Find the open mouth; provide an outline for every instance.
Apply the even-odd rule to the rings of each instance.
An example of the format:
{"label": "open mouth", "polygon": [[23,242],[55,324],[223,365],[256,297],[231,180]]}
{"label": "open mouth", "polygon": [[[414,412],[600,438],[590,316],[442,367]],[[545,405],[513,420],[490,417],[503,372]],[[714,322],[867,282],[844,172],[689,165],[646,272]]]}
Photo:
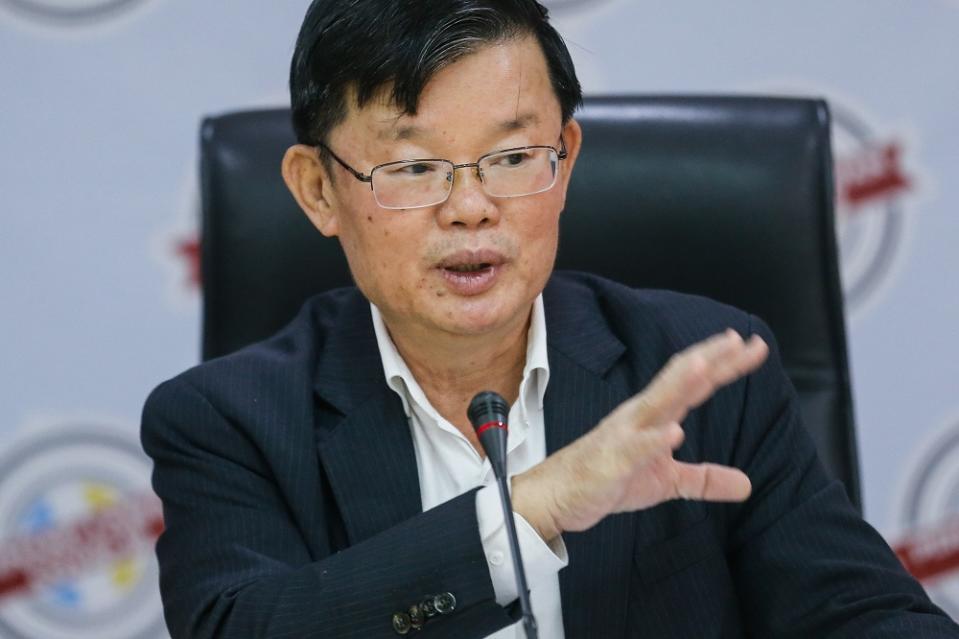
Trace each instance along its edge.
{"label": "open mouth", "polygon": [[492,263],[484,262],[482,263],[474,263],[454,265],[445,267],[445,270],[456,273],[467,273],[483,271],[492,267]]}
{"label": "open mouth", "polygon": [[447,257],[437,265],[450,291],[460,295],[468,296],[477,295],[491,289],[500,277],[500,273],[507,260],[499,253],[493,250],[479,250],[475,251],[461,251]]}

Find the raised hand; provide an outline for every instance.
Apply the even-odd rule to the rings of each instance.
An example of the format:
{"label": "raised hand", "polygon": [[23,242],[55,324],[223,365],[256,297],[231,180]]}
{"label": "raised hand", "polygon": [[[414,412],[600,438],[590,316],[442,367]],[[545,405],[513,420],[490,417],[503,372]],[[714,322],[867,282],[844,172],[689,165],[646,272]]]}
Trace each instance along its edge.
{"label": "raised hand", "polygon": [[680,423],[690,410],[702,404],[719,388],[757,369],[768,355],[768,346],[755,334],[746,342],[732,329],[696,344],[675,355],[643,391],[621,404],[588,433],[524,473],[513,478],[512,491],[513,506],[547,541],[566,531],[587,530],[609,514],[644,509],[668,500],[679,498],[713,501],[744,501],[752,490],[749,480],[739,469],[708,463],[692,464],[676,461],[671,454],[682,443],[684,436]]}

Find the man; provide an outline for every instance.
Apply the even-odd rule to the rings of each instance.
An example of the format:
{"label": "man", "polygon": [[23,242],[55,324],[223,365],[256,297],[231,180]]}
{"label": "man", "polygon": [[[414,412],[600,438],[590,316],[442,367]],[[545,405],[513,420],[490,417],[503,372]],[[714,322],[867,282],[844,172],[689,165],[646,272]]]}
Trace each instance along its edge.
{"label": "man", "polygon": [[517,594],[492,475],[465,414],[468,402],[480,390],[495,389],[511,403],[509,453],[513,503],[542,637],[681,637],[959,636],[956,626],[928,601],[875,532],[858,518],[837,484],[826,479],[799,421],[796,401],[761,322],[725,306],[680,295],[636,291],[587,275],[552,275],[560,213],[582,140],[573,114],[581,94],[567,50],[534,0],[314,0],[299,35],[291,75],[294,123],[300,143],[288,150],[281,169],[292,194],[320,232],[341,242],[357,286],[311,299],[291,325],[271,340],[193,369],[157,388],[144,409],[142,442],[156,463],[154,486],[164,502],[167,527],[157,546],[167,622],[173,637],[519,637]]}

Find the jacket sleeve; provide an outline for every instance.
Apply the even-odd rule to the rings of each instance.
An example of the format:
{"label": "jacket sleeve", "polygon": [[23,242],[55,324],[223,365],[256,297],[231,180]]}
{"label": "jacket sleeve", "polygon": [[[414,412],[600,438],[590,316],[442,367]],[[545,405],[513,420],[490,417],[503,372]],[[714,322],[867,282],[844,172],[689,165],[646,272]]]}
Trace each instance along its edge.
{"label": "jacket sleeve", "polygon": [[883,539],[852,507],[840,482],[828,479],[819,461],[811,438],[802,426],[797,397],[780,364],[772,334],[764,324],[754,319],[752,328],[772,347],[768,362],[747,380],[737,448],[732,463],[745,471],[753,483],[754,495],[734,512],[729,540],[734,578],[750,636],[794,638],[823,637],[919,637],[930,638],[959,637],[959,627],[929,601],[921,586],[907,573]]}
{"label": "jacket sleeve", "polygon": [[298,527],[257,445],[217,410],[200,391],[180,377],[159,386],[148,399],[143,411],[141,437],[145,451],[154,459],[153,487],[163,502],[165,529],[157,544],[165,618],[172,638],[397,637],[391,617],[430,596],[452,593],[456,608],[428,619],[416,635],[425,639],[483,637],[517,620],[519,609],[497,606],[479,535],[474,490],[339,552],[311,550],[303,531]]}

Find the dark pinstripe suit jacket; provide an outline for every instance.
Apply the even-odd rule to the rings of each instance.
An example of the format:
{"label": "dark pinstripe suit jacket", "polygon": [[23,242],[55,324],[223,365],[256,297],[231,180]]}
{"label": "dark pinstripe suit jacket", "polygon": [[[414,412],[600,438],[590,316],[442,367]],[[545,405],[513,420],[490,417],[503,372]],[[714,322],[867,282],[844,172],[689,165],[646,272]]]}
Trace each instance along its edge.
{"label": "dark pinstripe suit jacket", "polygon": [[[453,614],[428,621],[418,637],[483,637],[517,618],[516,606],[505,609],[496,604],[477,528],[473,491],[423,514],[411,435],[398,396],[385,385],[367,303],[355,289],[342,289],[312,299],[288,327],[270,340],[193,369],[159,386],[145,403],[142,445],[155,461],[154,488],[163,501],[167,528],[157,545],[166,618],[173,637],[391,637],[391,615],[432,594],[452,591],[458,603]],[[678,457],[735,465],[748,472],[755,492],[744,505],[714,505],[676,501],[634,514],[611,516],[585,533],[565,535],[571,563],[559,575],[567,639],[638,637],[957,637],[959,629],[927,600],[921,588],[906,574],[881,538],[854,513],[840,484],[827,480],[799,420],[797,401],[774,353],[760,371],[723,389],[685,420],[687,437]],[[589,275],[555,275],[544,293],[551,374],[545,408],[548,452],[556,451],[585,432],[622,401],[642,388],[674,352],[728,326],[773,340],[765,326],[743,313],[707,300],[663,292],[635,291]]]}

